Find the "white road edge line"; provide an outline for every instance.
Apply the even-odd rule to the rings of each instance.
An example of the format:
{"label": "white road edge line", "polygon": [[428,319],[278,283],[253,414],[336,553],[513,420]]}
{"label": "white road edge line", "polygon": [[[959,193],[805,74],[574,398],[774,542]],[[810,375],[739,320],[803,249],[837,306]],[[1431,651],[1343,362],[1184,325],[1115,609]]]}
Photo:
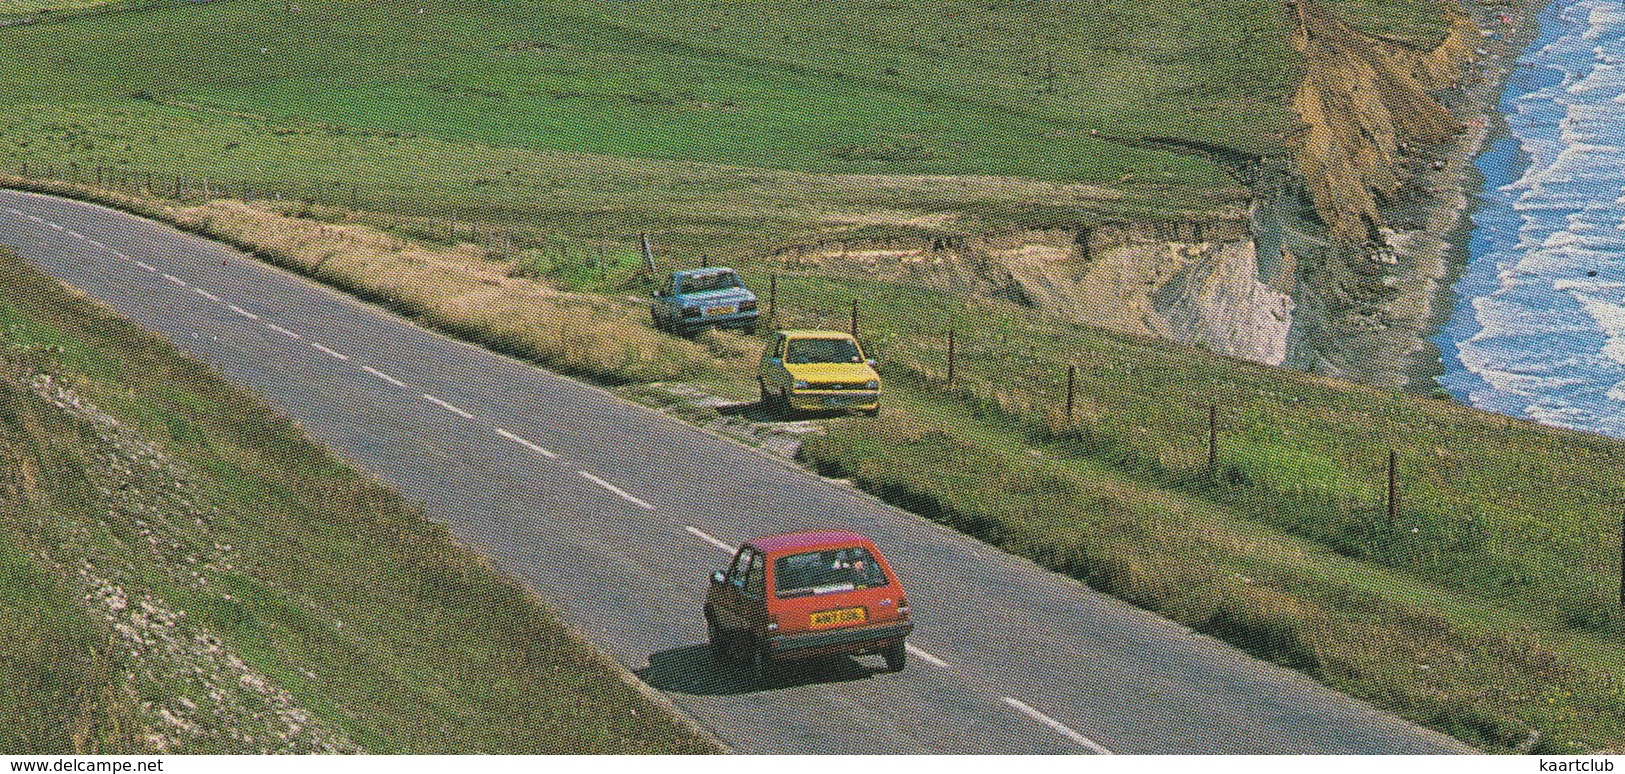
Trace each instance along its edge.
{"label": "white road edge line", "polygon": [[328,355],[340,360],[350,360],[349,356],[331,349],[317,342],[308,342],[310,346]]}
{"label": "white road edge line", "polygon": [[545,457],[552,459],[556,459],[557,455],[551,451],[513,433],[500,427],[495,429],[496,434],[520,445]]}
{"label": "white road edge line", "polygon": [[952,667],[944,660],[911,643],[905,643],[905,648],[915,656],[940,668],[948,669]]}
{"label": "white road edge line", "polygon": [[424,394],[422,397],[426,400],[444,409],[460,416],[466,419],[475,419],[473,415],[441,399],[429,394]]}
{"label": "white road edge line", "polygon": [[612,484],[586,471],[577,471],[580,475],[624,499],[647,510],[655,510],[654,506],[632,495]]}
{"label": "white road edge line", "polygon": [[185,281],[176,276],[166,273],[161,275],[167,280],[181,287],[189,287]]}
{"label": "white road edge line", "polygon": [[198,294],[212,301],[221,302],[221,298],[202,288],[194,287],[193,290]]}
{"label": "white road edge line", "polygon": [[228,308],[233,312],[251,320],[257,320],[261,318],[258,315],[248,311],[238,306],[228,304]]}
{"label": "white road edge line", "polygon": [[738,550],[735,547],[693,526],[685,526],[685,530],[696,537],[720,549],[725,553],[732,554]]}
{"label": "white road edge line", "polygon": [[395,386],[403,388],[407,386],[404,382],[384,372],[369,366],[361,366],[363,370]]}
{"label": "white road edge line", "polygon": [[1101,755],[1112,755],[1112,752],[1065,725],[1013,697],[1001,697],[1005,703],[1025,715],[1043,724],[1081,746]]}
{"label": "white road edge line", "polygon": [[273,323],[266,323],[266,328],[275,332],[279,333],[295,340],[302,339],[301,335],[295,332],[282,327]]}

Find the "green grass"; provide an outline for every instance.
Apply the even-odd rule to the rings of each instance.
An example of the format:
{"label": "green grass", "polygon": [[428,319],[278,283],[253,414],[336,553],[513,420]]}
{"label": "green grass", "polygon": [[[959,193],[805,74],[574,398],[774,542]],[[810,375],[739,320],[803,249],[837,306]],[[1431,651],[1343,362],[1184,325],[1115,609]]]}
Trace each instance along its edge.
{"label": "green grass", "polygon": [[[0,548],[0,630],[9,645],[0,652],[0,748],[10,752],[137,752],[144,749],[131,696],[106,626],[66,590],[55,555],[71,534],[88,543],[98,566],[124,568],[130,584],[182,610],[320,719],[372,752],[695,753],[715,750],[667,710],[639,693],[602,657],[527,592],[451,539],[446,531],[377,483],[350,470],[255,398],[229,387],[205,367],[182,357],[166,343],[64,289],[6,252],[0,254],[0,368]],[[213,522],[183,528],[186,546],[233,545],[231,567],[214,570],[206,587],[182,583],[154,558],[128,547],[141,542],[137,524],[107,515],[86,472],[95,449],[85,431],[19,385],[31,370],[15,365],[21,356],[50,371],[192,471],[207,502],[221,510]]]}
{"label": "green grass", "polygon": [[[1027,224],[1180,217],[1208,212],[1244,196],[1220,168],[1200,158],[1127,147],[1090,135],[1165,136],[1274,152],[1293,121],[1283,102],[1298,77],[1284,13],[1275,0],[1104,0],[1100,2],[758,2],[505,0],[450,5],[397,1],[311,0],[295,4],[226,1],[158,7],[0,30],[0,68],[15,87],[0,95],[0,159],[42,166],[114,167],[195,177],[390,212],[446,214],[540,227],[574,238],[623,240],[641,230],[700,252],[787,244],[865,228],[966,234]],[[1438,8],[1426,0],[1344,0],[1335,6],[1369,12],[1372,30],[1428,39],[1441,29]]]}
{"label": "green grass", "polygon": [[1618,635],[1576,629],[1503,607],[1475,590],[1454,589],[1408,571],[1338,554],[1319,542],[1284,533],[1242,509],[1215,500],[1202,491],[1161,486],[1106,460],[1079,454],[1072,444],[1038,438],[1022,427],[988,422],[957,399],[905,379],[893,379],[883,419],[838,419],[825,437],[813,437],[802,447],[801,458],[826,475],[848,478],[888,500],[1199,630],[1226,640],[1262,658],[1304,671],[1322,682],[1491,752],[1522,750],[1550,753],[1616,748],[1625,736],[1625,700]]}
{"label": "green grass", "polygon": [[0,17],[31,14],[42,12],[52,13],[78,11],[112,4],[112,0],[0,0]]}

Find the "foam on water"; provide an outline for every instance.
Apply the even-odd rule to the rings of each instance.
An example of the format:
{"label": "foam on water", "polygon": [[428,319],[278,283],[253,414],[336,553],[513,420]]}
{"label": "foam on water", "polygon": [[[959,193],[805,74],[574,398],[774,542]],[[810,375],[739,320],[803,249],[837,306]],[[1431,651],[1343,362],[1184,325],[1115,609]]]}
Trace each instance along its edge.
{"label": "foam on water", "polygon": [[1476,162],[1487,180],[1475,215],[1469,268],[1456,287],[1456,314],[1437,338],[1447,367],[1440,384],[1461,400],[1482,408],[1562,426],[1625,437],[1625,10],[1617,0],[1558,0],[1539,16],[1540,36],[1519,59],[1501,103],[1512,135],[1492,145]]}

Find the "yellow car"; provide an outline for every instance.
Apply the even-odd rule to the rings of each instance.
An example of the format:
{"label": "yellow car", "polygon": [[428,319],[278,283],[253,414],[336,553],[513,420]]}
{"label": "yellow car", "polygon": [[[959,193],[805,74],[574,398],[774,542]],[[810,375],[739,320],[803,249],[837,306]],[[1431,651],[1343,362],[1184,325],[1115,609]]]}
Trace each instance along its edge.
{"label": "yellow car", "polygon": [[881,385],[874,361],[868,358],[854,337],[842,332],[815,330],[789,330],[776,332],[762,358],[759,373],[763,406],[778,412],[834,410],[851,410],[872,416],[878,414]]}

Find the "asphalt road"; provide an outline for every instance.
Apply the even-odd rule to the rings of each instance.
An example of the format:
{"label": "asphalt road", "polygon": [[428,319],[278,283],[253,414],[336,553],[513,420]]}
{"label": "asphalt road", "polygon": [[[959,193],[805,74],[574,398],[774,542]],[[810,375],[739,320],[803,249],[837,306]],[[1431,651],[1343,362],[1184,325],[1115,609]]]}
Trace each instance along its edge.
{"label": "asphalt road", "polygon": [[[422,502],[460,536],[545,597],[600,645],[737,751],[768,753],[1451,753],[1467,748],[1270,664],[849,488],[575,381],[456,341],[214,243],[99,206],[0,190],[0,240],[49,273],[75,285],[260,394],[341,455]],[[884,674],[870,658],[839,660],[771,685],[758,685],[708,657],[700,609],[708,575],[723,564],[725,548],[753,536],[838,524],[873,536],[905,581],[918,626],[907,671]]]}

